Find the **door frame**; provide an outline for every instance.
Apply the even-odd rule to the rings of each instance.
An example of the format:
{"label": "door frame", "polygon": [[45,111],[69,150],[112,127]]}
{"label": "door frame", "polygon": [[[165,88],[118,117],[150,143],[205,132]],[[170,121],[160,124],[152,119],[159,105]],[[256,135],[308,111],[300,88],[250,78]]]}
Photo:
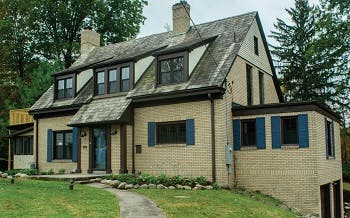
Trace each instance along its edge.
{"label": "door frame", "polygon": [[94,171],[94,146],[93,141],[94,141],[93,137],[93,132],[95,128],[102,128],[106,129],[106,172],[108,174],[112,172],[111,167],[111,141],[110,126],[92,126],[94,127],[89,127],[89,166],[88,173],[93,173]]}

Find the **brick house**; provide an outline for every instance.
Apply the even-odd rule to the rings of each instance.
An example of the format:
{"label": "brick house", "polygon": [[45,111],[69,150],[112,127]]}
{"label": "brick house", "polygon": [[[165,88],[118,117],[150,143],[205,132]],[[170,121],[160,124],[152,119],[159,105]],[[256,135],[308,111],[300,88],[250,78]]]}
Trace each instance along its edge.
{"label": "brick house", "polygon": [[303,212],[321,214],[325,217],[342,214],[342,182],[338,115],[316,102],[284,103],[261,23],[257,11],[206,23],[191,27],[189,16],[190,6],[183,1],[173,6],[173,31],[158,34],[101,47],[99,34],[88,29],[81,32],[81,56],[70,68],[54,74],[55,82],[29,110],[34,117],[34,136],[36,167],[41,170],[73,169],[78,173],[137,173],[141,172],[155,174],[180,175],[193,177],[204,176],[215,182],[258,190],[282,200],[290,206],[300,208]]}

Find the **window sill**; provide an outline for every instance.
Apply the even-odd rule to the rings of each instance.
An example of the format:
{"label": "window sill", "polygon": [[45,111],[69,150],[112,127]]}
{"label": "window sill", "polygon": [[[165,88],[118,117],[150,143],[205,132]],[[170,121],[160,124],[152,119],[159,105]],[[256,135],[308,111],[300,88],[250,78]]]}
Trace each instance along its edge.
{"label": "window sill", "polygon": [[246,146],[242,147],[242,145],[240,149],[242,151],[256,150],[257,150],[257,147],[255,146]]}
{"label": "window sill", "polygon": [[175,147],[187,147],[187,145],[182,143],[178,143],[180,144],[158,144],[154,147],[158,148],[162,148]]}
{"label": "window sill", "polygon": [[335,160],[335,157],[334,156],[331,156],[327,157],[327,160]]}
{"label": "window sill", "polygon": [[97,95],[94,96],[93,99],[98,99],[109,98],[122,96],[126,96],[128,92],[128,91],[126,92],[120,92],[111,94]]}
{"label": "window sill", "polygon": [[72,163],[72,160],[52,160],[52,163]]}
{"label": "window sill", "polygon": [[287,150],[294,149],[299,149],[299,145],[297,144],[283,144],[281,147],[281,149]]}
{"label": "window sill", "polygon": [[14,154],[14,156],[33,156],[33,154]]}

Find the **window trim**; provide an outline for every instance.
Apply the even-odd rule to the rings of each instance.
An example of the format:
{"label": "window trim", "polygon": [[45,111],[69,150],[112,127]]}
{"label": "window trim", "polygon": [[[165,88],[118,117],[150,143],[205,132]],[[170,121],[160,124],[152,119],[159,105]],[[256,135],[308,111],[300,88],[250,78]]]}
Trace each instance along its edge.
{"label": "window trim", "polygon": [[[299,139],[298,124],[299,126],[298,121],[298,117],[297,115],[295,116],[286,116],[280,117],[281,122],[280,125],[281,131],[280,129],[281,133],[281,146],[299,146]],[[284,141],[284,133],[283,129],[284,125],[284,120],[288,120],[286,119],[295,119],[296,121],[296,135],[297,133],[296,137],[297,141],[295,144],[289,144],[283,143]]]}
{"label": "window trim", "polygon": [[[162,86],[178,84],[184,83],[188,81],[189,77],[189,53],[188,51],[184,51],[182,52],[178,52],[169,54],[161,55],[156,56],[156,86]],[[161,84],[160,81],[160,62],[164,60],[176,58],[178,57],[183,57],[183,71],[184,77],[182,81],[178,83],[167,83]]]}
{"label": "window trim", "polygon": [[[113,65],[94,69],[93,78],[94,87],[94,91],[93,93],[95,97],[100,97],[118,95],[124,94],[128,92],[134,88],[134,80],[135,76],[134,67],[134,62],[127,62],[121,64]],[[130,73],[129,90],[124,92],[121,92],[121,76],[122,76],[121,72],[121,68],[123,68],[124,67],[129,67]],[[117,71],[117,91],[113,93],[109,93],[109,71],[114,69],[118,70]],[[104,94],[100,94],[100,96],[97,92],[98,88],[97,83],[97,73],[104,71],[104,82],[105,80]]]}
{"label": "window trim", "polygon": [[[257,139],[256,130],[257,132],[256,127],[256,118],[252,118],[250,119],[241,119],[240,122],[240,138],[241,136],[240,148],[254,148],[252,147],[256,148],[257,146]],[[243,145],[243,123],[246,122],[251,122],[254,121],[255,127],[255,145]]]}
{"label": "window trim", "polygon": [[[61,101],[69,99],[74,99],[76,96],[76,90],[77,86],[76,81],[77,75],[75,74],[68,74],[66,75],[57,76],[55,77],[54,88],[54,97],[55,101]],[[58,82],[59,80],[70,79],[68,78],[72,78],[72,90],[73,94],[71,98],[68,98],[58,99]]]}
{"label": "window trim", "polygon": [[258,57],[259,55],[259,44],[258,37],[254,36],[253,38],[254,42],[253,41],[254,47],[254,52]]}
{"label": "window trim", "polygon": [[265,104],[265,77],[263,72],[259,71],[259,103],[261,104]]}
{"label": "window trim", "polygon": [[[52,137],[53,141],[52,146],[52,160],[55,161],[72,161],[73,157],[73,153],[71,151],[71,157],[72,155],[71,159],[67,159],[65,158],[59,159],[55,158],[55,154],[56,140],[56,134],[63,133],[63,134],[67,133],[71,133],[72,135],[72,149],[70,150],[73,150],[73,131],[71,130],[56,130],[58,131],[53,131]],[[64,138],[65,140],[65,137]]]}
{"label": "window trim", "polygon": [[186,120],[177,120],[179,121],[174,121],[160,122],[156,122],[156,128],[155,133],[156,141],[156,145],[181,145],[186,144],[186,131],[187,131],[185,128],[185,141],[183,142],[175,142],[165,143],[159,142],[159,136],[160,138],[159,130],[159,126],[165,125],[180,124],[184,124],[186,129]]}

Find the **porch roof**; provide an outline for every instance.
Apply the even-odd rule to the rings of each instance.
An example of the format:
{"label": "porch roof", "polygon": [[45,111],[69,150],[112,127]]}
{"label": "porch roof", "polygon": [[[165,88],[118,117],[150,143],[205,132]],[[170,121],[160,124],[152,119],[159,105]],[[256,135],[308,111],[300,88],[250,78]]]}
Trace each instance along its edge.
{"label": "porch roof", "polygon": [[94,99],[88,104],[83,105],[79,110],[73,117],[68,125],[71,126],[86,126],[102,124],[109,123],[126,122],[130,122],[130,107],[131,99],[127,99],[125,95],[121,96],[112,97],[108,98]]}

